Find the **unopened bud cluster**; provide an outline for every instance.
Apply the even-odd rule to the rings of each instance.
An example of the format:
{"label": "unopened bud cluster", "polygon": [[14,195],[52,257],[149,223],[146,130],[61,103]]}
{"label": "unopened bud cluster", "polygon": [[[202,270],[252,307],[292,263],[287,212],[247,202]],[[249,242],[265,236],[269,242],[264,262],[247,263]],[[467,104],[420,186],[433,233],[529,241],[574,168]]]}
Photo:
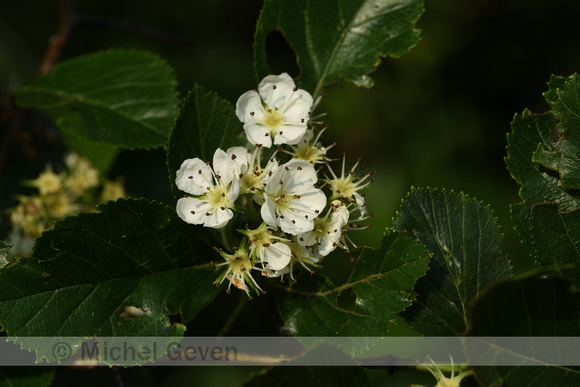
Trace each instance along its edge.
{"label": "unopened bud cluster", "polygon": [[[28,255],[32,247],[34,238],[53,226],[54,222],[67,216],[75,214],[80,211],[88,212],[93,211],[95,204],[117,199],[125,196],[122,180],[112,181],[100,178],[99,171],[92,166],[88,160],[75,154],[68,154],[65,159],[65,170],[59,174],[55,173],[50,165],[34,180],[25,182],[26,185],[36,188],[38,193],[28,196],[19,196],[17,206],[11,210],[10,219],[13,229],[9,237],[8,243],[15,244],[10,254]],[[99,197],[95,198],[94,191],[98,189],[99,185],[102,185]]]}
{"label": "unopened bud cluster", "polygon": [[[188,194],[177,201],[177,214],[188,223],[221,229],[234,217],[235,212],[243,214],[242,222],[247,225],[238,231],[243,235],[240,244],[230,254],[218,249],[225,261],[215,266],[228,266],[216,282],[219,286],[226,278],[236,287],[249,293],[249,286],[258,292],[262,290],[250,273],[252,269],[260,271],[263,276],[284,278],[287,274],[294,282],[294,269],[300,266],[309,271],[318,266],[323,258],[338,247],[349,250],[349,245],[355,247],[346,234],[349,229],[365,228],[352,223],[366,220],[370,215],[365,206],[364,195],[359,192],[371,183],[370,172],[360,177],[355,172],[358,163],[346,173],[344,158],[340,175],[336,174],[328,163],[327,152],[332,146],[323,146],[319,141],[323,130],[310,115],[314,101],[308,92],[298,89],[290,76],[285,73],[264,78],[257,89],[244,93],[236,102],[236,115],[244,125],[249,146],[215,150],[211,164],[198,158],[185,160],[176,174],[176,186]],[[272,151],[267,151],[273,145],[278,147]]]}

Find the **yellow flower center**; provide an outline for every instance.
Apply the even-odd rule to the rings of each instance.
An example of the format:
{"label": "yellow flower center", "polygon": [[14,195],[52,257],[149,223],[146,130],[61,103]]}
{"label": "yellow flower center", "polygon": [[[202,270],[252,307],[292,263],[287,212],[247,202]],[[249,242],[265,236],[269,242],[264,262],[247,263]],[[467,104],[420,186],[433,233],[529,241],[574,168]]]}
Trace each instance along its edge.
{"label": "yellow flower center", "polygon": [[347,177],[341,177],[334,180],[330,182],[331,188],[335,193],[341,197],[351,197],[354,193],[356,191],[354,186],[352,177],[350,175]]}
{"label": "yellow flower center", "polygon": [[228,262],[231,269],[233,273],[238,274],[249,273],[252,267],[251,261],[250,260],[246,254],[244,257],[240,256],[235,256],[234,259],[233,259]]}
{"label": "yellow flower center", "polygon": [[315,218],[314,221],[314,225],[313,232],[317,237],[319,239],[323,236],[327,234],[328,234],[328,222],[323,218]]}
{"label": "yellow flower center", "polygon": [[261,180],[260,177],[263,171],[257,167],[256,167],[255,171],[249,171],[245,173],[242,177],[240,181],[240,193],[245,193],[254,191],[254,190],[262,188]]}
{"label": "yellow flower center", "polygon": [[274,133],[281,126],[283,122],[283,118],[282,114],[280,114],[277,108],[273,109],[275,110],[269,109],[268,110],[264,116],[263,121],[264,126],[265,126],[270,129],[271,132]]}
{"label": "yellow flower center", "polygon": [[291,202],[291,197],[284,193],[282,193],[275,201],[277,209],[281,212],[289,209]]}
{"label": "yellow flower center", "polygon": [[224,207],[228,206],[228,201],[226,193],[226,190],[222,187],[218,185],[212,190],[207,193],[208,201],[213,208]]}

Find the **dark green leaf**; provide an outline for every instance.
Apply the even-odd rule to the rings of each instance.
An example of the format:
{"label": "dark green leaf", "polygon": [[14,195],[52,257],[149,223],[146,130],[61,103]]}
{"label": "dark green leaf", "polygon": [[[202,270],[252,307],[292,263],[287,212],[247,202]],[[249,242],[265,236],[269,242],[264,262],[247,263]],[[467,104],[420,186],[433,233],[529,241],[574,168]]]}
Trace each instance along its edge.
{"label": "dark green leaf", "polygon": [[543,204],[532,207],[532,215],[531,220],[535,261],[544,266],[555,266],[555,270],[562,275],[561,270],[557,267],[568,264],[574,267],[569,270],[566,270],[565,275],[574,277],[576,281],[580,281],[580,209],[566,213],[559,211],[557,205],[553,204]]}
{"label": "dark green leaf", "polygon": [[[415,298],[413,288],[417,279],[425,274],[429,260],[427,253],[417,242],[400,233],[389,231],[384,235],[381,247],[377,249],[364,247],[347,282],[337,287],[328,279],[324,280],[319,277],[312,277],[305,287],[291,289],[288,294],[280,295],[278,302],[280,313],[288,329],[296,336],[383,336],[387,334],[389,325],[403,309],[409,306]],[[339,305],[337,300],[341,293],[352,292],[356,298],[353,309],[349,310]]]}
{"label": "dark green leaf", "polygon": [[540,144],[549,152],[556,150],[553,145],[557,140],[557,136],[554,131],[558,122],[551,113],[536,115],[525,110],[522,116],[516,115],[511,125],[512,131],[507,137],[508,144],[507,148],[508,156],[505,160],[508,170],[512,176],[522,187],[520,191],[520,197],[530,206],[536,203],[545,203],[554,202],[558,204],[562,210],[570,211],[580,206],[580,192],[563,186],[557,173],[548,170],[532,160],[532,156]]}
{"label": "dark green leaf", "polygon": [[561,159],[558,164],[560,173],[561,180],[564,186],[575,188],[580,188],[580,76],[574,73],[566,82],[562,89],[556,90],[559,98],[551,103],[555,116],[561,122],[556,126],[562,136],[556,148],[561,155]]}
{"label": "dark green leaf", "polygon": [[176,172],[180,167],[184,160],[197,157],[205,161],[211,161],[214,153],[217,148],[225,150],[230,147],[245,144],[247,138],[243,135],[243,128],[242,124],[235,115],[235,110],[228,101],[222,99],[214,92],[205,93],[201,86],[196,86],[189,93],[182,106],[169,139],[167,161],[172,188],[176,198],[184,194],[175,187]]}
{"label": "dark green leaf", "polygon": [[337,81],[343,78],[363,87],[371,87],[374,83],[367,74],[374,70],[380,63],[380,57],[388,56],[399,57],[409,51],[419,40],[419,31],[414,28],[414,24],[423,11],[423,0],[394,0],[384,1],[372,0],[338,1],[301,1],[267,0],[264,5],[257,26],[254,44],[255,69],[258,82],[270,73],[267,63],[266,50],[266,38],[269,32],[276,30],[281,31],[296,54],[301,73],[298,79],[302,88],[317,96],[320,92],[323,86]]}
{"label": "dark green leaf", "polygon": [[46,110],[55,118],[59,127],[81,138],[92,142],[112,145],[124,148],[146,148],[162,146],[166,144],[171,126],[177,114],[178,100],[175,88],[176,83],[172,68],[164,61],[149,52],[121,50],[111,50],[91,54],[61,62],[55,66],[52,72],[34,79],[30,84],[19,89],[16,94],[16,101],[21,107]]}
{"label": "dark green leaf", "polygon": [[4,367],[0,368],[0,387],[47,387],[51,385],[53,381],[55,372],[55,368],[42,366],[40,367],[12,367],[8,368]]}
{"label": "dark green leaf", "polygon": [[[183,324],[190,322],[219,292],[212,284],[217,273],[211,271],[209,262],[216,257],[216,253],[194,226],[187,224],[177,217],[173,208],[143,200],[120,200],[100,206],[102,213],[82,214],[56,223],[54,229],[46,232],[37,240],[31,258],[21,259],[14,265],[0,270],[0,322],[3,328],[14,341],[19,342],[29,336],[79,337],[104,336],[153,336],[160,337],[181,336],[186,327],[179,323],[171,324],[167,315],[180,314]],[[54,362],[54,355],[33,347],[39,359],[44,357]],[[140,318],[132,315],[130,306],[145,312]]]}
{"label": "dark green leaf", "polygon": [[463,334],[468,325],[469,301],[485,288],[498,281],[510,276],[511,268],[508,260],[503,257],[499,245],[502,238],[497,221],[490,208],[482,203],[463,194],[427,189],[413,189],[404,201],[401,209],[394,220],[394,229],[406,232],[415,238],[433,254],[427,275],[419,280],[415,289],[419,295],[418,300],[401,315],[421,334],[428,336],[451,336]]}
{"label": "dark green leaf", "polygon": [[[482,294],[474,303],[470,319],[471,323],[468,336],[558,336],[563,337],[580,335],[580,293],[571,291],[571,283],[568,279],[558,278],[543,279],[536,277],[530,277],[518,280],[513,280],[498,284]],[[576,367],[559,366],[555,367],[537,367],[524,366],[520,367],[475,367],[476,375],[483,385],[530,386],[557,385],[580,385],[580,370]],[[499,338],[494,345],[497,352],[496,358],[501,358],[502,342]],[[545,351],[547,348],[538,348],[538,351]],[[549,350],[558,351],[557,346]],[[515,356],[512,351],[509,356]],[[534,359],[526,358],[528,362]]]}

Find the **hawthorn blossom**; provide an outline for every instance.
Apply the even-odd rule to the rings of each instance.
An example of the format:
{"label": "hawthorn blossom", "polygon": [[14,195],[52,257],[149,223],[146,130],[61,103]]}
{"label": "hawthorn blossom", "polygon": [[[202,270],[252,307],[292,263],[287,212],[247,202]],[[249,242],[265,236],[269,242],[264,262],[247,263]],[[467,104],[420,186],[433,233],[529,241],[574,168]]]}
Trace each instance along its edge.
{"label": "hawthorn blossom", "polygon": [[365,203],[364,196],[357,192],[368,186],[374,180],[368,179],[371,175],[371,173],[366,174],[363,178],[358,179],[354,172],[360,160],[352,167],[349,173],[345,177],[345,160],[343,157],[341,176],[337,178],[337,176],[329,165],[328,167],[333,178],[327,180],[333,193],[332,198],[330,199],[341,198],[351,199],[353,201],[360,212],[361,218],[368,214]]}
{"label": "hawthorn blossom", "polygon": [[233,216],[231,209],[239,194],[239,186],[232,163],[224,162],[228,157],[227,153],[218,148],[215,153],[213,161],[215,172],[207,164],[198,158],[188,159],[183,162],[176,175],[176,184],[179,189],[196,197],[188,196],[178,199],[177,206],[177,214],[186,222],[192,224],[202,224],[206,227],[215,228],[223,228]]}
{"label": "hawthorn blossom", "polygon": [[349,212],[345,205],[337,199],[331,208],[324,217],[319,217],[314,220],[314,227],[311,231],[297,235],[297,243],[310,250],[314,256],[323,257],[327,255],[334,250],[341,244],[342,232],[343,226],[347,224],[349,216]]}
{"label": "hawthorn blossom", "polygon": [[284,242],[289,242],[289,240],[277,236],[272,233],[270,228],[263,222],[257,229],[251,230],[240,230],[240,232],[246,235],[250,243],[250,256],[260,260],[264,271],[268,272],[282,270],[287,266],[291,258],[291,248]]}
{"label": "hawthorn blossom", "polygon": [[314,129],[309,129],[307,130],[302,140],[296,144],[290,146],[293,151],[285,151],[285,153],[289,154],[294,158],[307,161],[313,165],[327,162],[326,154],[328,150],[334,146],[334,144],[327,147],[323,146],[319,141],[320,137],[325,130],[325,127],[314,138]]}
{"label": "hawthorn blossom", "polygon": [[249,142],[257,146],[271,147],[273,143],[277,145],[282,144],[297,144],[305,134],[313,101],[312,96],[306,91],[297,89],[293,80],[286,72],[279,75],[269,75],[261,81],[257,90],[251,90],[241,95],[236,104],[236,115],[244,124],[244,128]]}
{"label": "hawthorn blossom", "polygon": [[321,190],[315,187],[318,179],[315,169],[307,161],[294,159],[278,168],[273,174],[264,189],[264,203],[261,208],[262,219],[269,225],[273,227],[280,227],[283,232],[294,235],[310,231],[314,228],[313,220],[320,215],[326,204],[326,196]]}
{"label": "hawthorn blossom", "polygon": [[[247,293],[248,297],[252,298],[249,293],[248,284],[257,292],[262,290],[251,275],[250,272],[253,269],[260,270],[257,268],[253,267],[251,260],[246,249],[245,242],[242,242],[239,248],[232,254],[228,254],[222,251],[218,251],[225,261],[219,264],[215,264],[216,267],[226,265],[228,266],[227,270],[220,275],[214,282],[218,287],[227,278],[230,282],[226,291],[229,293],[232,284],[239,289],[243,290]],[[247,285],[245,282],[249,280]]]}

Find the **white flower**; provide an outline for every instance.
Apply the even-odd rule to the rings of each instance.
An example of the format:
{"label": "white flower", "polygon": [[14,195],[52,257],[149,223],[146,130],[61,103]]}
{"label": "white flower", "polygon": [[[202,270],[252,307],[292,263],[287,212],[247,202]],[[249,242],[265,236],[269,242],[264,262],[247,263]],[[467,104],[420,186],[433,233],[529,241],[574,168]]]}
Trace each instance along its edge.
{"label": "white flower", "polygon": [[297,236],[298,243],[311,251],[314,256],[324,257],[334,250],[339,246],[342,235],[342,227],[347,224],[349,216],[349,211],[341,202],[337,200],[340,204],[328,211],[324,217],[319,217],[314,220],[314,230],[301,234]]}
{"label": "white flower", "polygon": [[252,90],[245,93],[239,98],[236,104],[236,115],[244,124],[244,128],[249,142],[257,146],[271,147],[273,138],[273,144],[295,144],[299,142],[306,131],[313,100],[312,96],[306,91],[297,89],[293,79],[286,73],[278,75],[269,75],[262,80],[257,90]]}
{"label": "white flower", "polygon": [[326,204],[326,196],[321,190],[315,187],[318,177],[312,165],[305,161],[293,159],[278,168],[271,177],[265,188],[264,197],[264,203],[261,208],[262,219],[269,225],[273,227],[279,227],[286,233],[295,235],[309,231],[314,228],[313,220],[320,215]]}
{"label": "white flower", "polygon": [[196,197],[189,196],[179,199],[177,203],[177,213],[185,222],[193,224],[202,224],[206,227],[217,228],[223,228],[233,216],[231,209],[239,194],[239,185],[231,162],[226,162],[228,155],[222,150],[218,148],[214,155],[214,164],[215,172],[204,162],[198,158],[185,160],[177,172],[176,185],[181,190]]}
{"label": "white flower", "polygon": [[279,237],[271,233],[266,224],[262,223],[257,229],[251,230],[241,230],[239,231],[247,236],[250,244],[250,254],[252,258],[256,258],[261,261],[263,269],[268,272],[282,270],[287,266],[291,258],[291,248],[285,243],[287,239]]}

